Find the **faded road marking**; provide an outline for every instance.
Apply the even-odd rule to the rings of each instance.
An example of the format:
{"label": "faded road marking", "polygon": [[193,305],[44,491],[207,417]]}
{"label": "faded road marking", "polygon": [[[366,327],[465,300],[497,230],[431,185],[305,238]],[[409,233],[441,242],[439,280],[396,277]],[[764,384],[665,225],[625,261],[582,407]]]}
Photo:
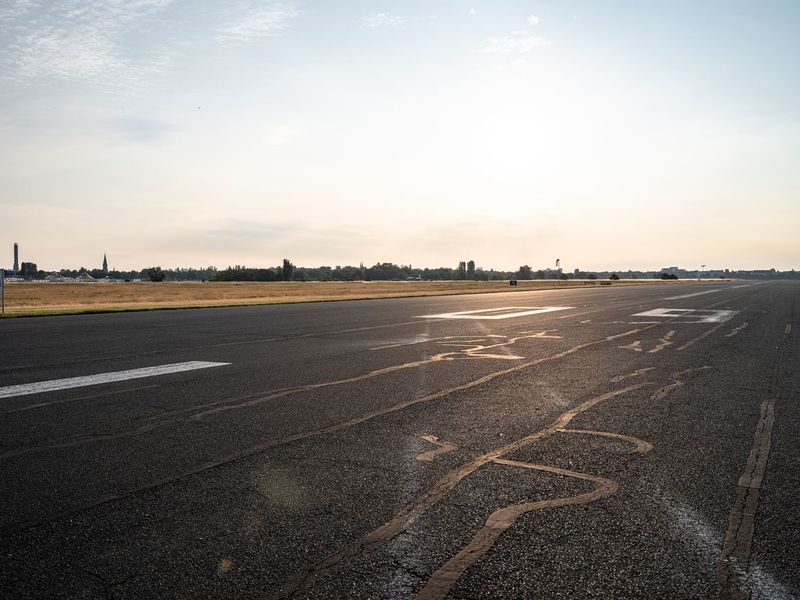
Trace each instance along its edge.
{"label": "faded road marking", "polygon": [[432,338],[426,337],[410,341],[393,343],[370,348],[371,351],[376,351],[400,347],[404,347],[421,344],[435,342],[454,341],[458,340],[466,344],[472,343],[476,344],[491,338],[503,339],[508,337],[503,335],[490,334],[488,335],[458,336],[448,336]]}
{"label": "faded road marking", "polygon": [[[288,598],[303,589],[317,577],[360,555],[367,550],[389,541],[405,530],[423,514],[439,502],[464,479],[484,466],[562,431],[577,416],[595,406],[611,399],[654,384],[648,382],[642,382],[603,394],[585,401],[562,414],[549,426],[481,455],[446,474],[428,490],[394,516],[391,520],[347,546],[290,578],[284,584],[271,598]],[[471,563],[464,552],[474,544],[478,544],[474,551],[474,559],[480,558],[499,536],[519,515],[529,511],[548,507],[589,502],[613,493],[618,486],[615,482],[587,474],[570,472],[543,465],[531,465],[526,467],[593,481],[600,486],[593,492],[575,497],[556,499],[507,507],[495,512],[490,518],[502,521],[507,516],[513,518],[497,532],[492,533],[489,521],[473,541],[451,560],[457,562],[441,574],[442,583],[434,583],[428,597],[437,598],[446,593],[452,584]],[[438,570],[428,583],[428,587],[450,562]],[[503,461],[514,466],[522,466],[526,464]]]}
{"label": "faded road marking", "polygon": [[789,335],[791,332],[792,328],[792,324],[790,323],[788,323],[785,327],[785,335]]}
{"label": "faded road marking", "polygon": [[[342,379],[277,390],[269,394],[249,399],[243,402],[218,406],[196,413],[189,418],[193,420],[200,420],[214,414],[253,407],[283,397],[300,393],[362,381],[403,370],[417,368],[431,364],[446,361],[480,359],[503,360],[522,360],[526,357],[511,354],[507,348],[516,344],[519,340],[548,337],[547,332],[540,332],[536,334],[507,338],[503,341],[492,344],[478,342],[495,341],[496,337],[455,336],[451,338],[439,338],[425,341],[434,341],[443,346],[462,349],[439,353],[427,358],[376,369],[367,373]],[[376,350],[388,348],[385,346],[372,349]]]}
{"label": "faded road marking", "polygon": [[[597,485],[592,491],[576,495],[508,506],[495,511],[489,517],[482,528],[465,547],[434,573],[416,597],[421,600],[438,600],[447,596],[453,586],[468,568],[489,551],[502,533],[515,523],[518,518],[527,513],[538,510],[589,503],[613,495],[618,489],[618,484],[613,480],[585,473],[563,469],[541,464],[534,464],[500,458],[496,458],[491,462],[501,465],[547,472],[566,477],[593,482]],[[593,435],[626,441],[634,446],[633,453],[648,453],[652,448],[651,444],[633,437],[602,431],[558,429],[558,433],[572,433]]]}
{"label": "faded road marking", "polygon": [[646,367],[648,368],[643,368],[629,374],[617,376],[609,380],[613,383],[618,383],[626,379],[642,375],[647,372],[655,369],[655,367]]}
{"label": "faded road marking", "polygon": [[653,401],[661,400],[670,394],[673,390],[683,386],[685,383],[682,379],[683,376],[687,374],[701,371],[713,368],[709,366],[703,366],[701,367],[691,368],[673,373],[671,376],[673,382],[660,388],[653,393],[650,398]]}
{"label": "faded road marking", "polygon": [[497,458],[493,462],[500,465],[541,471],[565,477],[593,482],[596,486],[594,490],[582,494],[514,505],[500,509],[491,514],[483,527],[462,550],[436,571],[417,595],[417,600],[436,600],[446,597],[453,586],[466,570],[492,547],[500,536],[524,514],[537,510],[589,503],[613,495],[619,487],[615,481],[601,477],[569,470],[538,464],[533,464]]}
{"label": "faded road marking", "polygon": [[53,380],[33,383],[8,386],[0,388],[0,398],[6,398],[95,385],[170,374],[229,365],[231,363],[192,361],[137,369]]}
{"label": "faded road marking", "polygon": [[675,330],[670,330],[666,335],[659,339],[659,344],[648,352],[651,353],[657,353],[659,352],[669,345],[673,343],[671,340],[675,333]]}
{"label": "faded road marking", "polygon": [[714,289],[710,290],[693,293],[675,296],[662,298],[664,300],[676,300],[688,298],[718,292],[722,289]]}
{"label": "faded road marking", "polygon": [[670,308],[659,308],[634,314],[635,317],[657,317],[682,320],[673,322],[684,323],[718,323],[727,321],[735,315],[738,311],[730,310],[712,310],[692,309]]}
{"label": "faded road marking", "polygon": [[586,312],[572,313],[557,317],[557,319],[565,319],[570,318],[587,315],[588,314],[592,314],[597,312],[601,312],[603,310],[608,310],[606,309],[594,309],[596,310],[584,311]]}
{"label": "faded road marking", "polygon": [[[273,448],[347,429],[385,415],[402,411],[412,406],[440,399],[455,393],[482,385],[501,377],[569,356],[584,349],[639,333],[650,328],[646,327],[634,329],[577,345],[556,354],[536,359],[485,375],[472,381],[418,398],[411,399],[340,422],[312,430],[303,431],[278,439],[261,443],[194,466],[182,472],[123,491],[117,494],[94,498],[82,505],[40,520],[21,523],[14,526],[0,529],[0,535],[25,530],[74,515],[90,509],[123,499],[145,491],[155,489],[179,480],[212,470],[220,467],[261,453]],[[306,390],[306,387],[289,390],[293,392]],[[121,434],[114,437],[122,437],[128,434]]]}
{"label": "faded road marking", "polygon": [[710,335],[720,329],[725,323],[721,323],[690,340],[681,346],[677,348],[677,351],[682,351],[690,347],[699,341]]}
{"label": "faded road marking", "polygon": [[554,332],[558,329],[552,329],[550,330],[546,330],[537,332],[531,331],[524,331],[519,334],[535,334],[530,337],[534,338],[557,339],[563,339],[563,336],[551,334],[550,332]]}
{"label": "faded road marking", "polygon": [[[505,319],[572,309],[574,307],[554,306],[548,307],[500,307],[496,308],[427,315],[422,315],[416,318],[457,319],[469,319],[492,320]],[[502,311],[512,311],[510,312],[500,312]]]}
{"label": "faded road marking", "polygon": [[641,347],[641,340],[637,340],[626,346],[618,346],[618,348],[623,349],[628,349],[632,350],[636,352],[642,352],[643,350]]}
{"label": "faded road marking", "polygon": [[[294,388],[288,388],[243,402],[210,408],[192,415],[191,420],[200,420],[210,415],[232,410],[236,410],[254,406],[288,395],[356,382],[405,369],[415,368],[436,362],[480,358],[511,360],[520,360],[524,358],[511,354],[503,354],[485,353],[486,350],[502,349],[522,339],[538,338],[547,331],[538,334],[511,338],[504,342],[487,345],[470,345],[472,342],[463,342],[468,348],[455,352],[444,352],[422,360],[382,368],[363,374],[344,379],[320,383]],[[632,330],[576,346],[570,349],[551,356],[537,359],[483,377],[463,386],[459,386],[396,406],[404,406],[440,397],[461,389],[466,389],[505,373],[510,373],[551,360],[564,357],[586,347],[605,342],[623,338],[645,330],[645,328]]]}
{"label": "faded road marking", "polygon": [[771,437],[774,421],[775,399],[766,399],[761,403],[759,420],[756,427],[753,443],[744,472],[738,482],[735,501],[730,514],[729,523],[717,568],[719,597],[723,599],[745,599],[750,597],[747,580],[752,540],[759,501],[761,483],[764,475],[771,445]]}
{"label": "faded road marking", "polygon": [[436,448],[417,454],[415,458],[417,461],[426,462],[432,461],[436,456],[453,451],[458,447],[454,445],[446,442],[440,442],[436,436],[430,435],[420,435],[419,438],[437,446]]}
{"label": "faded road marking", "polygon": [[[438,342],[441,346],[462,348],[458,350],[439,353],[427,358],[376,369],[361,375],[357,375],[343,379],[278,390],[270,394],[249,399],[244,402],[222,405],[196,413],[189,418],[193,420],[200,420],[213,414],[253,407],[279,398],[309,391],[359,382],[403,370],[416,368],[444,361],[479,359],[506,360],[523,360],[525,357],[509,353],[507,348],[522,339],[541,337],[537,335],[530,335],[508,338],[504,341],[492,344],[483,344],[477,343],[495,337],[481,338],[456,336],[451,339],[438,338]],[[372,350],[386,349],[384,345]],[[504,353],[496,353],[496,349]]]}
{"label": "faded road marking", "polygon": [[726,337],[731,337],[736,336],[739,332],[748,327],[748,322],[745,322],[735,328],[728,333],[727,332]]}
{"label": "faded road marking", "polygon": [[653,448],[652,444],[631,436],[602,431],[577,429],[561,429],[559,432],[599,436],[624,441],[634,446],[633,452],[642,454],[651,451]]}

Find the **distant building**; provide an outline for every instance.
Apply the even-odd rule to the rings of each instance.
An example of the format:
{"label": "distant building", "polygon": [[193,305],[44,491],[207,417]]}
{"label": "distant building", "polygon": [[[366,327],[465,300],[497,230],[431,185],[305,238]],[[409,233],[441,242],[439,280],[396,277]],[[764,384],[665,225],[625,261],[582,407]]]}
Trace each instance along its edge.
{"label": "distant building", "polygon": [[13,273],[16,275],[19,271],[19,262],[18,247],[18,243],[13,243],[13,252],[14,256],[13,265]]}
{"label": "distant building", "polygon": [[105,253],[104,252],[104,256],[102,266],[102,271],[106,274],[108,274],[108,268],[107,257]]}

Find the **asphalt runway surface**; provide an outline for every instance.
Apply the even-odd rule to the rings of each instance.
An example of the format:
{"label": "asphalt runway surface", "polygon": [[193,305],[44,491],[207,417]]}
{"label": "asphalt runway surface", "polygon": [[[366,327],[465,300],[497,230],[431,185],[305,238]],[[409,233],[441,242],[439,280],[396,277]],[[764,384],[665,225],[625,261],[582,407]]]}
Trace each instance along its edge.
{"label": "asphalt runway surface", "polygon": [[800,412],[798,386],[800,283],[737,281],[309,304],[0,320],[0,595],[4,598],[797,598],[800,594]]}

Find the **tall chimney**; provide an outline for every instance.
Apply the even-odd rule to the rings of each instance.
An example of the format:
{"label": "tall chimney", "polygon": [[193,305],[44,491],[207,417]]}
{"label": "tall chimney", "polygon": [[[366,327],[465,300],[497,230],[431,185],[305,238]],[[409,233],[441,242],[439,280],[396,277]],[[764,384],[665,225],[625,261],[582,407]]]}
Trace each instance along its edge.
{"label": "tall chimney", "polygon": [[16,275],[19,271],[19,264],[18,247],[18,243],[14,243],[13,247],[14,249],[14,254],[13,271]]}

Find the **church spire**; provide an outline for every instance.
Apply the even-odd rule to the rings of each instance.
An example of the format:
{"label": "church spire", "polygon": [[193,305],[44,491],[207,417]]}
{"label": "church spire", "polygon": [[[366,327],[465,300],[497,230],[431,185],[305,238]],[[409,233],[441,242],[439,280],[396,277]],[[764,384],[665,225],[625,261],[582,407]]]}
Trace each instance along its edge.
{"label": "church spire", "polygon": [[107,274],[108,272],[108,268],[107,257],[105,253],[104,254],[104,255],[102,267],[103,272]]}

